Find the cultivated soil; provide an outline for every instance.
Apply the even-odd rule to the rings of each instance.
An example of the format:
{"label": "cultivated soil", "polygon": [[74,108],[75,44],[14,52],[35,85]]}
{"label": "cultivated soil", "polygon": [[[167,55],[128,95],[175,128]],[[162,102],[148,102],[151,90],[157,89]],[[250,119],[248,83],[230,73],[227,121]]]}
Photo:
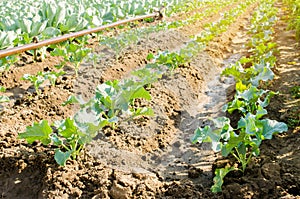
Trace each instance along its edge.
{"label": "cultivated soil", "polygon": [[[58,79],[55,88],[47,82],[41,86],[41,94],[37,95],[32,85],[20,79],[26,73],[35,74],[39,71],[55,70],[54,65],[59,64],[61,59],[49,56],[42,62],[33,62],[32,57],[24,53],[20,57],[20,61],[0,76],[0,85],[8,89],[4,94],[10,97],[10,102],[1,104],[0,111],[0,198],[112,198],[116,199],[133,198],[300,198],[300,107],[300,99],[293,96],[291,89],[296,86],[300,86],[300,52],[299,44],[295,39],[295,32],[288,30],[288,14],[283,4],[277,3],[279,20],[275,26],[274,40],[277,44],[278,49],[274,80],[268,84],[266,88],[281,93],[273,97],[268,108],[268,118],[288,123],[289,131],[273,137],[274,139],[262,142],[260,157],[253,158],[243,176],[240,172],[229,173],[225,180],[222,192],[217,194],[210,193],[215,169],[231,163],[232,159],[224,159],[212,151],[209,144],[190,144],[195,128],[209,124],[209,119],[224,115],[220,108],[234,95],[234,81],[230,78],[220,77],[221,71],[230,64],[235,62],[242,56],[247,54],[246,43],[250,37],[247,33],[251,16],[258,4],[254,4],[229,27],[227,32],[217,37],[186,66],[182,66],[153,84],[150,90],[152,101],[139,101],[143,105],[149,106],[156,112],[154,117],[142,117],[127,121],[121,121],[116,129],[106,128],[84,149],[77,161],[69,160],[65,167],[58,166],[54,160],[53,148],[44,146],[38,142],[28,145],[26,141],[17,139],[18,133],[24,132],[27,126],[44,119],[51,121],[60,120],[73,115],[77,107],[72,105],[64,106],[60,105],[72,94],[81,95],[87,100],[92,96],[97,85],[107,80],[131,78],[130,72],[146,65],[148,53],[167,50],[174,51],[178,50],[190,41],[190,37],[201,32],[205,23],[218,20],[223,12],[237,5],[236,3],[223,8],[220,12],[188,26],[154,33],[141,38],[137,46],[129,46],[116,60],[114,50],[96,43],[90,44],[101,57],[96,63],[84,62],[80,67],[79,76],[75,78],[73,68],[66,67],[67,74]],[[188,17],[194,11],[165,20],[179,20]]]}

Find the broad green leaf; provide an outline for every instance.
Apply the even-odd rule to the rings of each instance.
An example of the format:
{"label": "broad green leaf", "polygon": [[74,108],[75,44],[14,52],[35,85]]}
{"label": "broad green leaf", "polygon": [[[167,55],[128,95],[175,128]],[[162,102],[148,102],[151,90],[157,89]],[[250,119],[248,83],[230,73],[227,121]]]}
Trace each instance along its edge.
{"label": "broad green leaf", "polygon": [[46,27],[47,23],[47,20],[46,20],[42,22],[34,22],[32,25],[30,33],[29,32],[30,37],[32,37],[36,36],[42,32]]}
{"label": "broad green leaf", "polygon": [[34,122],[32,126],[30,126],[26,127],[26,131],[22,133],[20,133],[18,137],[22,139],[26,139],[26,141],[30,144],[37,140],[41,141],[45,146],[51,142],[50,134],[52,133],[52,129],[49,125],[47,120],[42,120],[40,123]]}
{"label": "broad green leaf", "polygon": [[110,23],[114,21],[114,17],[112,13],[113,12],[109,12],[105,13],[102,17],[103,21],[105,24]]}
{"label": "broad green leaf", "polygon": [[238,97],[246,100],[249,102],[253,101],[257,101],[257,100],[260,96],[266,92],[267,91],[261,90],[260,90],[256,87],[255,86],[251,86],[251,87],[243,92],[242,93],[238,92]]}
{"label": "broad green leaf", "polygon": [[205,141],[206,140],[207,140],[208,135],[212,133],[212,131],[210,127],[211,126],[206,126],[203,128],[199,127],[195,130],[194,135],[191,139],[192,143],[194,144],[198,142],[201,143]]}
{"label": "broad green leaf", "polygon": [[55,37],[61,35],[61,31],[58,29],[54,27],[48,27],[46,28],[44,29],[46,30],[43,30],[42,34],[47,38]]}
{"label": "broad green leaf", "polygon": [[59,24],[63,23],[66,17],[67,12],[66,7],[66,5],[60,4],[57,7],[56,5],[56,9],[54,17],[52,21],[51,26],[56,28],[57,26],[58,28]]}
{"label": "broad green leaf", "polygon": [[224,113],[225,111],[229,111],[227,112],[231,114],[236,110],[238,110],[244,113],[245,111],[246,113],[246,109],[245,109],[247,105],[244,101],[242,101],[237,98],[234,99],[234,100],[230,102],[226,105],[223,108]]}
{"label": "broad green leaf", "polygon": [[258,106],[256,112],[256,117],[255,115],[256,119],[260,119],[262,117],[267,114],[267,110],[262,107],[263,106]]}
{"label": "broad green leaf", "polygon": [[243,81],[242,80],[244,79],[240,79],[243,77],[244,71],[244,70],[240,64],[235,64],[237,65],[231,65],[231,66],[226,68],[223,70],[221,75],[226,76],[230,76],[230,75],[234,77],[236,81],[237,80]]}
{"label": "broad green leaf", "polygon": [[154,116],[154,112],[153,109],[145,107],[141,108],[136,109],[138,110],[133,110],[133,115],[134,113],[133,117],[142,116]]}
{"label": "broad green leaf", "polygon": [[261,105],[259,106],[266,107],[269,105],[270,101],[271,98],[275,95],[280,94],[277,92],[269,91],[268,95],[265,97],[264,101],[259,103]]}
{"label": "broad green leaf", "polygon": [[258,75],[254,77],[253,77],[250,79],[251,83],[255,86],[259,86],[260,81],[265,81],[265,82],[273,79],[274,78],[274,74],[272,70],[267,66],[265,66],[260,68],[256,67],[259,65],[255,65],[257,66],[255,67],[257,72],[258,72]]}
{"label": "broad green leaf", "polygon": [[67,118],[63,124],[61,130],[60,128],[59,134],[66,138],[71,138],[73,135],[78,134],[78,130],[74,123],[74,120],[73,120],[69,118]]}
{"label": "broad green leaf", "polygon": [[13,46],[13,41],[17,38],[17,34],[13,31],[2,32],[0,29],[0,49],[3,49],[8,47]]}
{"label": "broad green leaf", "polygon": [[[218,118],[211,120],[214,122],[215,128],[217,128],[218,129],[213,132],[217,133],[220,137],[220,138],[226,141],[229,139],[234,129],[231,127],[230,123],[230,119],[226,117],[218,117]],[[216,141],[218,140],[213,140]]]}
{"label": "broad green leaf", "polygon": [[224,146],[223,144],[221,149],[222,155],[222,156],[226,157],[231,153],[232,153],[234,148],[239,147],[241,143],[243,143],[244,140],[246,135],[244,131],[241,131],[239,135],[237,136],[232,133],[231,137],[230,138],[226,144],[225,142]]}
{"label": "broad green leaf", "polygon": [[238,123],[238,128],[241,129],[245,129],[245,132],[250,135],[254,135],[259,130],[256,124],[257,121],[256,116],[250,113],[249,113],[244,117],[246,118],[241,118]]}
{"label": "broad green leaf", "polygon": [[148,54],[146,59],[149,61],[150,61],[155,58],[154,54],[152,53],[150,53]]}
{"label": "broad green leaf", "polygon": [[151,100],[151,96],[149,92],[147,91],[142,87],[141,87],[137,90],[136,90],[130,98],[131,99],[142,98],[147,100]]}
{"label": "broad green leaf", "polygon": [[265,119],[260,121],[261,122],[263,126],[263,130],[262,135],[263,135],[265,139],[272,139],[272,135],[276,133],[280,133],[284,132],[288,130],[288,126],[285,123],[276,121],[276,120]]}
{"label": "broad green leaf", "polygon": [[50,54],[53,56],[63,56],[63,57],[67,55],[67,53],[65,49],[59,48],[55,48]]}
{"label": "broad green leaf", "polygon": [[18,24],[21,29],[23,33],[30,33],[31,31],[31,29],[32,21],[28,19],[24,18],[22,20],[21,18],[18,22]]}
{"label": "broad green leaf", "polygon": [[65,166],[66,162],[70,157],[72,152],[70,151],[63,152],[59,149],[56,149],[54,158],[57,163],[61,166]]}
{"label": "broad green leaf", "polygon": [[214,184],[211,188],[211,191],[214,193],[221,192],[222,190],[222,186],[224,181],[224,177],[231,171],[235,170],[235,168],[233,167],[226,167],[224,168],[216,169],[215,173],[215,177],[213,178]]}
{"label": "broad green leaf", "polygon": [[[238,145],[236,148],[238,153],[241,154],[246,157],[247,153],[247,149],[248,147],[245,142],[242,142],[239,144]],[[245,136],[245,133],[244,134]]]}

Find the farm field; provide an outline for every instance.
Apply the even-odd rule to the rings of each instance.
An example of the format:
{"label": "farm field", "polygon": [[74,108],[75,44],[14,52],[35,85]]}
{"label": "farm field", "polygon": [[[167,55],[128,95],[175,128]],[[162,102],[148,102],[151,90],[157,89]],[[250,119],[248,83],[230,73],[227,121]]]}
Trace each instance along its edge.
{"label": "farm field", "polygon": [[[300,198],[300,73],[299,20],[300,6],[299,1],[261,0],[240,1],[236,0],[209,0],[205,1],[166,1],[163,19],[151,19],[132,23],[54,45],[0,59],[0,198],[176,198]],[[73,12],[70,18],[63,14],[49,22],[49,11],[45,2],[39,17],[34,17],[37,28],[27,21],[21,22],[22,17],[32,17],[26,4],[27,14],[19,15],[19,22],[12,22],[13,17],[0,18],[0,49],[26,44],[81,30],[111,23],[123,19],[151,13],[162,6],[162,1],[150,1],[132,8],[121,1],[104,1],[103,5],[93,0],[89,7],[84,0],[82,5],[68,8]],[[64,1],[56,11],[61,13],[68,1]],[[37,9],[40,1],[28,1]],[[88,10],[99,18],[84,13]],[[103,8],[103,13],[92,8]],[[79,24],[71,23],[75,17]],[[118,3],[124,7],[114,8]],[[13,11],[7,9],[0,14]],[[21,28],[11,25],[22,24]]]}

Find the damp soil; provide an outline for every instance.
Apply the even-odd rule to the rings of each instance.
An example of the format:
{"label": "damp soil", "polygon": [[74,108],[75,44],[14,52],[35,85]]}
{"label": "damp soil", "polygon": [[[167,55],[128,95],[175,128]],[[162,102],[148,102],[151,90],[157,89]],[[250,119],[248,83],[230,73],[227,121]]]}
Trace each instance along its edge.
{"label": "damp soil", "polygon": [[[31,56],[22,53],[20,62],[0,76],[0,85],[8,88],[5,94],[11,98],[10,102],[1,105],[0,120],[0,198],[172,198],[300,198],[299,187],[300,178],[299,145],[300,123],[300,102],[291,91],[295,86],[299,86],[300,76],[299,44],[295,39],[295,32],[287,30],[287,14],[282,4],[277,3],[279,20],[274,28],[274,40],[277,44],[279,51],[277,55],[276,78],[268,85],[268,89],[281,92],[272,99],[268,111],[270,119],[274,119],[288,123],[290,127],[288,132],[278,135],[262,144],[260,157],[253,158],[244,175],[232,172],[225,179],[222,193],[214,194],[210,192],[214,169],[228,163],[232,159],[224,159],[212,151],[209,144],[190,144],[195,128],[209,124],[209,118],[225,115],[220,109],[233,95],[234,80],[220,76],[222,69],[248,53],[244,46],[250,36],[246,34],[251,14],[257,5],[253,5],[230,26],[226,32],[216,38],[188,64],[177,69],[172,74],[164,75],[162,79],[152,85],[150,92],[152,97],[152,101],[139,101],[143,105],[150,106],[156,114],[152,117],[142,117],[127,121],[120,122],[116,129],[105,128],[99,134],[83,151],[77,161],[70,160],[65,167],[59,167],[53,159],[54,153],[51,147],[47,148],[36,142],[31,145],[22,140],[17,139],[18,133],[22,132],[34,121],[45,119],[51,121],[60,120],[72,115],[77,107],[69,105],[64,107],[60,105],[72,94],[81,95],[86,99],[92,96],[97,85],[107,80],[130,78],[130,72],[147,64],[147,54],[165,50],[177,51],[190,40],[190,36],[201,32],[205,23],[215,21],[222,16],[216,14],[187,27],[152,33],[146,38],[141,37],[137,46],[130,46],[115,60],[115,52],[107,47],[94,44],[95,52],[100,54],[102,58],[95,63],[86,62],[82,64],[77,79],[70,68],[66,68],[67,74],[57,80],[55,88],[47,82],[41,86],[41,94],[37,95],[30,83],[20,80],[24,73],[34,74],[38,71],[55,70],[54,65],[60,63],[60,59],[50,56],[42,62],[33,62]],[[230,7],[224,7],[220,13],[229,9]],[[177,18],[185,18],[183,12]],[[238,5],[233,3],[231,7]]]}

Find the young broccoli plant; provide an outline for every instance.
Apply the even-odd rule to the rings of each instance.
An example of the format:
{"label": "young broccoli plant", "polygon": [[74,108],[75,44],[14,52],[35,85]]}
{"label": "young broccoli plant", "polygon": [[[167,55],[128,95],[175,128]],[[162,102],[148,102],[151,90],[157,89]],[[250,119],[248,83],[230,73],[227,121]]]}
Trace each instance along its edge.
{"label": "young broccoli plant", "polygon": [[42,93],[39,90],[40,85],[43,84],[46,79],[45,78],[43,74],[44,73],[40,71],[36,74],[38,75],[33,75],[27,74],[23,75],[22,80],[26,80],[30,81],[33,85],[37,94],[39,95]]}
{"label": "young broccoli plant", "polygon": [[60,68],[64,66],[67,62],[72,63],[72,65],[74,68],[76,77],[78,76],[78,72],[80,65],[84,59],[88,56],[92,49],[84,47],[84,44],[78,43],[80,44],[72,43],[63,43],[65,44],[60,44],[60,46],[57,46],[51,53],[52,56],[61,56],[65,59],[64,60],[60,65]]}
{"label": "young broccoli plant", "polygon": [[271,91],[260,89],[256,87],[251,85],[248,88],[244,85],[240,83],[236,83],[236,93],[234,99],[227,104],[223,106],[223,111],[226,112],[226,111],[231,114],[232,113],[236,110],[237,110],[243,114],[244,116],[248,113],[256,114],[257,111],[265,111],[265,109],[264,108],[268,106],[270,102],[271,97],[278,93]]}
{"label": "young broccoli plant", "polygon": [[107,121],[103,120],[99,121],[96,117],[96,113],[89,110],[83,109],[77,113],[74,117],[74,119],[68,118],[66,120],[58,121],[49,126],[48,121],[44,120],[38,123],[34,122],[32,126],[28,126],[25,132],[19,134],[19,139],[25,139],[30,145],[35,141],[39,141],[46,145],[52,145],[56,147],[55,152],[54,159],[59,165],[64,166],[67,160],[71,158],[75,160],[78,156],[83,148],[88,143],[96,136],[98,131],[104,126],[106,125]]}
{"label": "young broccoli plant", "polygon": [[151,100],[151,94],[143,87],[147,84],[144,82],[137,82],[130,79],[127,79],[121,82],[117,80],[112,81],[108,81],[102,84],[97,86],[94,97],[87,102],[83,100],[80,96],[76,97],[72,95],[63,105],[71,104],[76,103],[80,104],[80,107],[93,110],[97,114],[97,118],[101,121],[102,120],[106,120],[108,125],[112,126],[114,129],[116,124],[117,124],[121,117],[133,118],[139,116],[151,116],[154,114],[152,109],[147,107],[136,107],[135,100],[139,98],[147,100]]}
{"label": "young broccoli plant", "polygon": [[39,71],[36,75],[25,74],[21,79],[30,81],[33,85],[37,94],[39,95],[42,93],[39,91],[39,87],[47,80],[49,80],[52,86],[55,86],[56,79],[60,76],[61,76],[66,73],[63,71],[57,72],[53,71],[47,72],[43,72]]}
{"label": "young broccoli plant", "polygon": [[122,82],[115,80],[113,81],[108,81],[102,84],[97,87],[95,96],[94,101],[94,107],[97,113],[108,120],[112,124],[113,128],[118,121],[121,114],[126,114],[131,117],[135,117],[141,115],[149,115],[149,116],[153,115],[152,109],[146,107],[142,108],[138,107],[136,109],[133,105],[136,98],[142,98],[148,100],[152,99],[150,93],[146,91],[144,87],[145,83],[137,82],[130,80],[125,80]]}
{"label": "young broccoli plant", "polygon": [[[215,129],[213,129],[209,126],[205,126],[204,128],[200,128],[196,129],[194,136],[192,139],[192,143],[200,142],[198,143],[208,142],[212,142],[212,149],[216,152],[221,152],[222,156],[226,157],[230,154],[234,156],[237,161],[242,165],[240,170],[244,173],[247,165],[251,160],[252,156],[258,156],[260,152],[259,147],[263,140],[268,139],[272,139],[272,136],[277,133],[281,133],[288,130],[287,124],[273,120],[267,119],[260,119],[267,113],[264,109],[254,114],[249,113],[244,117],[239,120],[237,128],[235,129],[231,127],[229,118],[223,117],[218,118],[213,120],[215,125]],[[222,168],[216,170],[216,175],[214,179],[215,184],[211,188],[212,192],[218,192],[222,190],[221,187],[223,182],[223,178],[231,171],[237,169],[233,166],[231,167]]]}

